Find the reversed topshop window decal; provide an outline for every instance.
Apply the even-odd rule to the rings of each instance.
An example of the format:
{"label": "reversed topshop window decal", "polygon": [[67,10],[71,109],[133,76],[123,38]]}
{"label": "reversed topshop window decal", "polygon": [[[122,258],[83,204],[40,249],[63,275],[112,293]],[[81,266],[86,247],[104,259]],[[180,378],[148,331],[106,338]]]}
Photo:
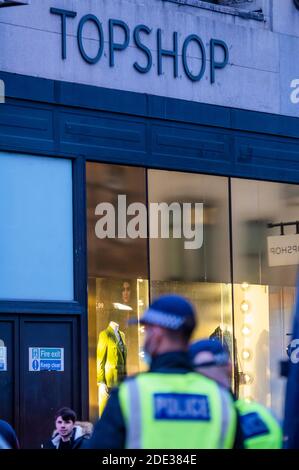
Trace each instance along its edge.
{"label": "reversed topshop window decal", "polygon": [[[280,228],[280,235],[276,236],[271,236],[273,235],[267,237],[268,251],[268,263],[270,267],[277,266],[299,265],[299,221],[292,221],[290,222],[271,223],[267,224],[268,229],[273,229]],[[296,233],[285,234],[286,227],[295,227]]]}

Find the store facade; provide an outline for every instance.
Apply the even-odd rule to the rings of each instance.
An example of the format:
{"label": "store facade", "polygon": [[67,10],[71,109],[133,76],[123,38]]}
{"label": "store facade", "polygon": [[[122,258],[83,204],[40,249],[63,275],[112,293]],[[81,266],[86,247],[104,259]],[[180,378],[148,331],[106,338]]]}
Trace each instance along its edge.
{"label": "store facade", "polygon": [[[30,5],[0,10],[3,48],[0,77],[5,95],[0,106],[0,262],[0,387],[1,393],[0,416],[15,424],[24,447],[38,447],[52,430],[54,413],[62,404],[75,408],[81,418],[95,420],[101,410],[103,374],[106,359],[99,339],[111,321],[119,325],[123,346],[121,353],[122,368],[130,375],[144,369],[141,326],[127,327],[127,320],[142,313],[151,298],[168,291],[187,295],[197,307],[198,325],[194,338],[216,336],[228,345],[234,365],[234,388],[241,397],[257,399],[281,417],[285,381],[280,377],[278,362],[287,358],[299,247],[298,236],[299,204],[299,106],[296,102],[299,72],[290,57],[299,50],[296,26],[299,14],[292,2],[285,2],[284,19],[264,1],[264,14],[247,11],[247,19],[237,9],[196,1],[185,5],[157,0],[118,2],[95,1],[70,3],[62,0],[32,1]],[[173,204],[169,219],[170,233],[164,237],[129,236],[136,213],[131,205],[138,203],[149,210],[155,204]],[[186,250],[186,241],[196,240],[196,203],[201,205],[202,244]],[[181,209],[187,204],[191,233],[175,236],[182,227]],[[103,205],[114,208],[115,219],[110,228],[103,223]],[[286,30],[288,15],[292,18],[292,37]],[[100,233],[111,228],[112,236],[104,238]],[[135,233],[141,230],[135,219]]]}

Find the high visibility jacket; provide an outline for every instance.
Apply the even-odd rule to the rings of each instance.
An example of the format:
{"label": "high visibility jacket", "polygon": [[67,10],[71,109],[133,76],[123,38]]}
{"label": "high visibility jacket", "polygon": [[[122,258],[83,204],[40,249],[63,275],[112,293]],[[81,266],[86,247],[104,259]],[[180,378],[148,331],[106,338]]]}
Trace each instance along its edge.
{"label": "high visibility jacket", "polygon": [[245,400],[239,399],[235,403],[239,416],[244,442],[244,447],[247,449],[278,449],[282,448],[282,431],[277,421],[265,407],[255,402],[246,402]]}
{"label": "high visibility jacket", "polygon": [[233,448],[236,429],[236,413],[232,398],[227,392],[209,379],[197,373],[192,372],[184,374],[174,373],[156,373],[142,373],[122,383],[119,389],[119,399],[126,426],[126,448],[165,449],[183,449],[194,448],[202,449]]}

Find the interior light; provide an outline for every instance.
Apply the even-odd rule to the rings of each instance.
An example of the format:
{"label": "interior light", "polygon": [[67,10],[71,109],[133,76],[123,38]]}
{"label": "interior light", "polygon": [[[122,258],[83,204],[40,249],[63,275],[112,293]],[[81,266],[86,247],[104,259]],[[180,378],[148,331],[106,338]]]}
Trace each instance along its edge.
{"label": "interior light", "polygon": [[244,376],[244,381],[246,385],[252,384],[253,383],[253,379],[252,375],[248,374],[250,373],[245,373]]}
{"label": "interior light", "polygon": [[241,304],[240,309],[241,307],[241,311],[244,313],[247,313],[248,312],[250,307],[248,302],[244,300]]}
{"label": "interior light", "polygon": [[249,325],[245,324],[244,324],[241,331],[242,333],[242,335],[246,336],[250,335],[251,331],[251,329]]}
{"label": "interior light", "polygon": [[242,290],[244,290],[244,291],[248,289],[249,288],[249,284],[247,282],[243,282],[241,285]]}
{"label": "interior light", "polygon": [[249,360],[251,359],[252,355],[251,351],[247,349],[243,349],[242,352],[242,357],[243,359],[248,361]]}
{"label": "interior light", "polygon": [[114,308],[118,310],[124,310],[131,311],[133,310],[132,307],[129,306],[124,304],[118,303],[113,303]]}
{"label": "interior light", "polygon": [[247,396],[244,398],[245,402],[249,403],[253,402],[253,398],[251,396]]}

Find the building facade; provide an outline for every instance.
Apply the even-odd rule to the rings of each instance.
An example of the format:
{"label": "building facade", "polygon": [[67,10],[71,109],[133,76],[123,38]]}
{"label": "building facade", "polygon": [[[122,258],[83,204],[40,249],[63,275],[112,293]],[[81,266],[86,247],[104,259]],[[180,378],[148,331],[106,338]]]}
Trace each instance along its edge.
{"label": "building facade", "polygon": [[[185,0],[87,0],[31,0],[25,5],[0,8],[0,80],[0,223],[0,417],[14,424],[24,447],[38,448],[52,430],[54,412],[64,404],[75,408],[82,419],[96,420],[106,395],[101,385],[108,368],[120,370],[119,359],[129,375],[144,369],[141,327],[127,327],[127,320],[141,314],[151,298],[166,292],[182,293],[192,300],[197,308],[198,324],[194,337],[218,337],[228,346],[234,365],[234,389],[241,397],[260,401],[282,417],[284,382],[279,373],[278,361],[288,358],[299,246],[299,11],[294,0],[215,1]],[[119,326],[124,345],[121,354],[115,354],[115,364],[109,364],[100,335],[112,321]],[[149,237],[152,221],[149,209],[163,203],[170,207],[167,236]],[[135,203],[147,208],[148,225],[141,230]],[[198,232],[202,242],[186,249],[186,241],[192,244]],[[189,232],[184,230],[183,219],[190,222]],[[104,219],[112,208],[115,217]],[[1,7],[13,2],[0,2]]]}

